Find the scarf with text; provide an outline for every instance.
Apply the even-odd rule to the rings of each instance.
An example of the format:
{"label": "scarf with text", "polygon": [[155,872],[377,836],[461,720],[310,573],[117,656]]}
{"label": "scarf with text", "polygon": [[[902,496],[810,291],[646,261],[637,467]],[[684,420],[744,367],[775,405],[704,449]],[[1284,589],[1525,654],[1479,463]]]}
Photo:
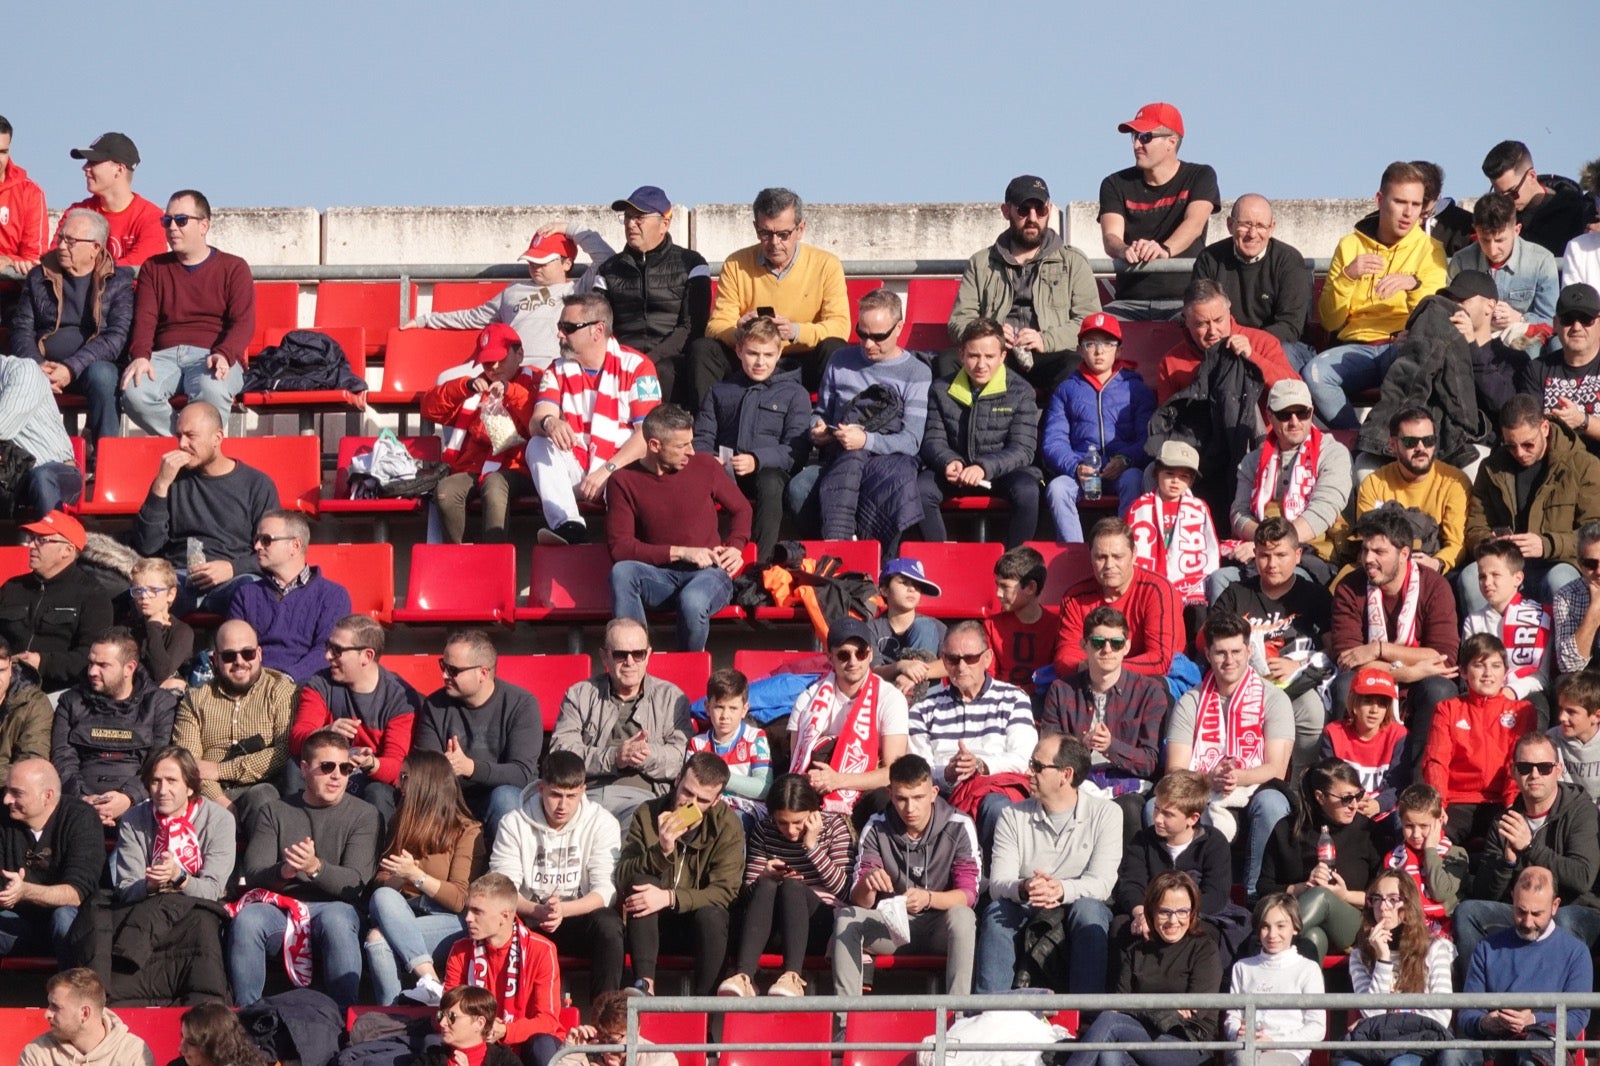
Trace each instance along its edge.
{"label": "scarf with text", "polygon": [[1390,642],[1407,647],[1417,647],[1420,589],[1422,580],[1417,563],[1408,559],[1404,576],[1404,585],[1401,592],[1399,610],[1395,624],[1395,630],[1391,635],[1384,605],[1383,587],[1370,583],[1366,595],[1366,637],[1369,642],[1376,641]]}
{"label": "scarf with text", "polygon": [[[1281,515],[1290,522],[1297,520],[1305,511],[1315,482],[1323,434],[1321,430],[1313,427],[1307,440],[1298,447],[1281,506]],[[1267,508],[1273,499],[1280,473],[1281,454],[1274,435],[1269,432],[1264,440],[1251,498],[1251,513],[1258,522],[1268,516]]]}
{"label": "scarf with text", "polygon": [[516,917],[505,963],[498,975],[498,982],[493,981],[490,973],[487,942],[483,940],[473,940],[469,971],[469,983],[488,990],[494,994],[500,1006],[500,1019],[508,1024],[520,1015],[519,989],[523,961],[530,955],[533,932]]}
{"label": "scarf with text", "polygon": [[[849,706],[828,763],[835,772],[843,774],[865,773],[876,769],[879,753],[880,704],[882,679],[870,672],[861,689]],[[804,774],[811,765],[813,754],[825,737],[825,731],[833,718],[836,695],[836,675],[830,671],[819,681],[815,695],[802,715],[796,734],[791,763],[791,772]],[[823,797],[823,810],[850,814],[859,795],[859,789],[837,789]]]}
{"label": "scarf with text", "polygon": [[1552,625],[1550,612],[1538,601],[1525,601],[1519,591],[1513,595],[1502,616],[1500,637],[1505,647],[1510,665],[1510,677],[1522,679],[1533,677],[1540,671]]}
{"label": "scarf with text", "polygon": [[1125,518],[1132,532],[1136,562],[1171,582],[1186,604],[1205,603],[1203,583],[1206,576],[1221,567],[1220,551],[1208,506],[1191,492],[1169,503],[1153,492],[1140,496],[1130,508]]}
{"label": "scarf with text", "polygon": [[225,905],[231,917],[236,917],[243,908],[258,903],[274,906],[286,913],[287,920],[283,937],[282,953],[285,969],[292,983],[297,987],[305,988],[311,984],[313,973],[310,910],[305,902],[265,889],[256,888],[248,892],[237,901]]}
{"label": "scarf with text", "polygon": [[157,829],[148,862],[160,861],[161,856],[170,854],[190,876],[201,873],[203,861],[202,852],[194,821],[202,801],[197,797],[180,813],[164,818],[155,813]]}
{"label": "scarf with text", "polygon": [[1258,767],[1264,762],[1265,693],[1264,681],[1250,669],[1232,693],[1225,711],[1212,673],[1207,673],[1200,691],[1189,769],[1210,774],[1225,757],[1232,757],[1242,769]]}

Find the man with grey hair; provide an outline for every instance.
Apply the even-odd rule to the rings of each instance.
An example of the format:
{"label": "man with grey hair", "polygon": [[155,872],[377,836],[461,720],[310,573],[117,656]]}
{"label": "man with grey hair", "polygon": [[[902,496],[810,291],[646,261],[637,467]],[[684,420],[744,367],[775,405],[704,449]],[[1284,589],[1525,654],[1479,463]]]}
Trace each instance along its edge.
{"label": "man with grey hair", "polygon": [[229,608],[229,618],[247,620],[258,634],[265,667],[286,673],[298,683],[304,683],[325,665],[324,646],[339,621],[351,613],[350,595],[342,585],[323,576],[319,567],[307,565],[307,551],[310,541],[310,523],[297,511],[273,510],[258,520],[253,544],[262,579],[239,588]]}
{"label": "man with grey hair", "polygon": [[1206,246],[1195,261],[1192,277],[1215,280],[1230,299],[1234,320],[1240,325],[1262,330],[1277,339],[1297,371],[1317,353],[1302,338],[1311,308],[1311,276],[1301,251],[1274,237],[1275,221],[1271,203],[1261,194],[1251,193],[1240,196],[1232,206],[1226,221],[1229,237]]}
{"label": "man with grey hair", "polygon": [[[654,408],[642,421],[647,453],[636,463],[618,472],[607,493],[606,537],[614,563],[610,580],[614,616],[646,622],[646,609],[670,609],[676,616],[679,651],[703,651],[709,636],[710,618],[732,600],[733,578],[744,568],[743,550],[749,539],[752,510],[749,502],[715,456],[693,450],[694,417],[686,410],[671,403]],[[720,534],[718,508],[729,518],[728,535]]]}
{"label": "man with grey hair", "polygon": [[1556,589],[1553,599],[1552,612],[1557,661],[1556,672],[1562,674],[1587,668],[1595,655],[1600,634],[1600,521],[1589,521],[1577,530],[1577,561],[1581,577]]}
{"label": "man with grey hair", "polygon": [[11,323],[11,350],[40,364],[54,394],[69,393],[85,397],[89,408],[85,433],[92,448],[101,437],[118,435],[116,395],[119,373],[117,364],[130,335],[134,310],[134,271],[116,264],[106,247],[110,228],[105,218],[96,212],[75,207],[62,220],[54,247],[27,274]]}
{"label": "man with grey hair", "polygon": [[802,242],[806,227],[803,202],[797,194],[786,188],[761,189],[752,205],[757,244],[732,253],[724,261],[715,300],[704,336],[688,346],[696,405],[737,364],[733,349],[735,330],[759,315],[772,318],[786,342],[782,354],[789,370],[798,364],[806,389],[815,391],[834,352],[845,345],[850,332],[849,304],[843,268],[837,256]]}

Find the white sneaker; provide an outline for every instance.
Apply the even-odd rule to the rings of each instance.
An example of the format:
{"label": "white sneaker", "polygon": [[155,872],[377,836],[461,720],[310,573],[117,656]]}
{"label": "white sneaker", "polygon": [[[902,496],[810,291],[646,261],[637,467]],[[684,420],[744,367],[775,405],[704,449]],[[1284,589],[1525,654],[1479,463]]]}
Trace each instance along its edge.
{"label": "white sneaker", "polygon": [[439,1006],[444,989],[438,979],[427,975],[419,977],[415,986],[402,992],[400,997],[428,1006]]}

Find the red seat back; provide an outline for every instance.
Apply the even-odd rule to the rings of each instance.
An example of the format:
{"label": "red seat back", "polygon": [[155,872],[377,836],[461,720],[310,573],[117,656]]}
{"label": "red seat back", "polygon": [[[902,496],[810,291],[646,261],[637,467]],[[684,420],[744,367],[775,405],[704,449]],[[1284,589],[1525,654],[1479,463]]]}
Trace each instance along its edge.
{"label": "red seat back", "polygon": [[[0,582],[30,572],[29,557],[29,548],[25,545],[0,545]],[[4,1056],[0,1056],[0,1061],[4,1060]]]}
{"label": "red seat back", "polygon": [[572,685],[593,675],[593,661],[588,654],[550,654],[546,655],[508,655],[499,657],[496,672],[498,677],[528,690],[538,699],[544,732],[551,732],[554,728],[565,693]]}
{"label": "red seat back", "polygon": [[994,588],[993,567],[1004,549],[997,543],[907,542],[902,545],[902,556],[922,561],[927,578],[942,587],[939,597],[924,597],[918,612],[940,619],[978,619],[994,609]]}
{"label": "red seat back", "polygon": [[[918,1042],[933,1035],[938,1020],[932,1011],[851,1011],[845,1019],[845,1043],[898,1042]],[[848,1049],[843,1052],[842,1066],[912,1066],[916,1061],[916,1051],[868,1051]]]}
{"label": "red seat back", "polygon": [[603,543],[585,545],[536,547],[532,550],[529,600],[530,605],[609,619],[611,611],[609,576],[613,564],[608,549]]}
{"label": "red seat back", "polygon": [[407,682],[424,697],[443,689],[443,679],[439,664],[441,656],[437,654],[410,654],[406,655],[385,655],[381,661],[382,666]]}
{"label": "red seat back", "polygon": [[[772,1013],[741,1013],[726,1014],[721,1039],[726,1044],[750,1042],[826,1043],[832,1039],[832,1014],[828,1012]],[[831,1066],[832,1055],[828,1050],[782,1052],[725,1050],[720,1053],[718,1066]]]}
{"label": "red seat back", "polygon": [[907,284],[907,296],[905,308],[905,320],[908,324],[931,323],[946,326],[952,314],[960,283],[960,278],[919,278],[911,278]]}
{"label": "red seat back", "polygon": [[1132,367],[1152,390],[1156,389],[1162,356],[1185,339],[1184,326],[1175,322],[1124,322],[1122,326],[1123,337],[1118,357],[1118,364]]}
{"label": "red seat back", "polygon": [[156,473],[162,455],[176,447],[176,439],[172,437],[114,437],[101,439],[97,447],[95,463],[95,480],[92,505],[85,510],[131,514],[136,513],[142,504]]}
{"label": "red seat back", "polygon": [[400,282],[322,281],[317,286],[314,325],[318,328],[326,326],[360,326],[366,329],[368,356],[381,351],[389,330],[415,316],[417,289],[415,283],[408,283],[405,304],[402,309]]}
{"label": "red seat back", "polygon": [[706,652],[655,652],[651,654],[647,672],[652,676],[675,685],[684,692],[691,703],[704,698],[711,669],[711,655]]}
{"label": "red seat back", "polygon": [[813,656],[818,653],[807,651],[779,651],[740,649],[735,651],[732,667],[744,674],[748,680],[753,681],[771,676],[777,672],[779,667],[796,660]]}
{"label": "red seat back", "polygon": [[1040,595],[1040,602],[1048,608],[1053,609],[1057,607],[1067,590],[1080,582],[1093,576],[1087,546],[1083,544],[1063,544],[1041,541],[1029,541],[1026,545],[1039,551],[1045,560],[1047,575],[1044,587]]}
{"label": "red seat back", "polygon": [[0,1062],[13,1063],[18,1061],[24,1047],[49,1030],[43,1009],[36,1007],[0,1007]]}
{"label": "red seat back", "polygon": [[465,362],[472,354],[477,336],[475,331],[431,330],[416,329],[408,330],[391,329],[387,336],[382,384],[377,394],[386,402],[414,402],[421,394],[434,386],[440,373]]}
{"label": "red seat back", "polygon": [[[372,436],[341,437],[336,461],[337,467],[332,499],[347,499],[349,495],[349,467],[353,458],[370,451],[377,438]],[[437,436],[401,436],[400,441],[415,458],[425,461],[439,461],[442,456],[442,440]]]}
{"label": "red seat back", "polygon": [[251,341],[246,351],[248,355],[253,355],[269,345],[268,335],[278,329],[289,330],[297,327],[299,310],[299,285],[290,281],[255,281],[254,285],[255,303],[255,326]]}
{"label": "red seat back", "polygon": [[127,1025],[130,1032],[144,1040],[149,1048],[156,1063],[167,1063],[178,1057],[181,1040],[181,1019],[187,1007],[120,1007],[115,1009],[117,1016]]}
{"label": "red seat back", "polygon": [[413,546],[405,610],[396,612],[396,618],[403,621],[450,623],[457,622],[511,622],[515,600],[515,547],[509,544],[418,544]]}
{"label": "red seat back", "polygon": [[[321,491],[321,460],[319,439],[311,436],[282,436],[278,437],[246,437],[226,438],[223,443],[223,454],[257,469],[268,476],[276,486],[281,507],[301,511],[313,517],[318,514]],[[146,489],[155,472],[155,463],[148,468]]]}
{"label": "red seat back", "polygon": [[[648,1012],[640,1014],[639,1031],[641,1038],[659,1044],[684,1043],[707,1043],[707,1015],[703,1013],[682,1013]],[[676,1052],[675,1055],[680,1066],[705,1066],[707,1059],[706,1052]]]}
{"label": "red seat back", "polygon": [[510,282],[502,281],[440,281],[433,285],[431,297],[431,309],[435,312],[447,312],[468,309],[482,305],[500,294]]}
{"label": "red seat back", "polygon": [[882,288],[884,283],[880,278],[846,278],[847,295],[852,323],[851,331],[848,338],[852,344],[860,344],[860,339],[853,322],[858,317],[857,309],[860,298],[868,292]]}
{"label": "red seat back", "polygon": [[308,563],[320,567],[324,576],[344,587],[350,594],[352,613],[366,615],[385,625],[391,622],[394,602],[393,547],[388,543],[313,544],[307,550]]}
{"label": "red seat back", "polygon": [[837,541],[822,541],[809,540],[801,542],[808,558],[819,558],[825,555],[839,557],[843,571],[865,573],[876,582],[881,569],[881,543],[875,540]]}
{"label": "red seat back", "polygon": [[[352,371],[358,377],[365,378],[367,363],[367,350],[366,331],[363,327],[355,325],[337,326],[316,326],[313,331],[327,335],[337,343],[345,354]],[[274,328],[266,335],[266,347],[281,344],[284,337],[295,328],[291,326]]]}

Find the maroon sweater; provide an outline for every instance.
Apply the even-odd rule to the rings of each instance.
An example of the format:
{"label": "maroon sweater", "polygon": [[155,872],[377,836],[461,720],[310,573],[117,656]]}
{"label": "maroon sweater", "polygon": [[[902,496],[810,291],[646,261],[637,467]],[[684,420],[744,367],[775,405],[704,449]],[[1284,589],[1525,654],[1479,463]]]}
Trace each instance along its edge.
{"label": "maroon sweater", "polygon": [[255,319],[253,277],[245,259],[215,249],[197,269],[187,270],[171,252],[153,256],[141,268],[137,286],[134,321],[129,346],[129,359],[148,358],[154,352],[186,344],[222,354],[233,364],[239,363],[254,332]]}
{"label": "maroon sweater", "polygon": [[[672,545],[709,548],[723,545],[742,550],[749,540],[752,513],[750,503],[714,456],[696,452],[681,472],[656,476],[637,463],[616,472],[608,483],[606,526],[608,544],[614,561],[636,561],[658,566],[669,566]],[[729,536],[724,540],[719,534],[718,505],[731,516]]]}
{"label": "maroon sweater", "polygon": [[[1418,566],[1423,583],[1419,594],[1416,647],[1426,647],[1441,653],[1448,662],[1454,663],[1459,645],[1459,624],[1454,596],[1447,581],[1429,568]],[[1366,601],[1368,581],[1364,570],[1357,568],[1338,585],[1333,598],[1331,636],[1335,656],[1368,642],[1366,630]],[[1388,632],[1393,635],[1400,606],[1398,598],[1392,603],[1385,602],[1385,614]]]}

